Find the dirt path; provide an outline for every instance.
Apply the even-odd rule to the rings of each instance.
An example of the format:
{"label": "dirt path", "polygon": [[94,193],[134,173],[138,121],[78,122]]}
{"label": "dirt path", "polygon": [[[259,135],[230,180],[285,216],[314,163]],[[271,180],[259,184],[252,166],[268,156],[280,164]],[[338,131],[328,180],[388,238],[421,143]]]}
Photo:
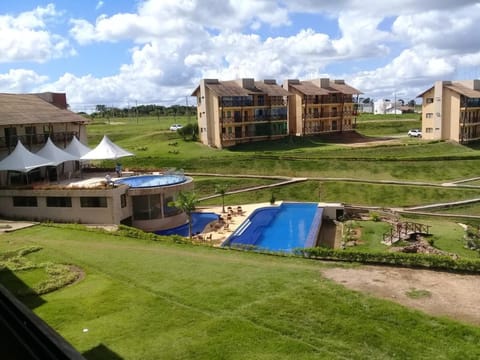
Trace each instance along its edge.
{"label": "dirt path", "polygon": [[[480,325],[480,276],[474,275],[464,275],[433,271],[375,266],[363,266],[359,268],[330,268],[322,271],[324,276],[342,284],[348,288],[367,293],[374,296],[394,301],[403,305],[417,309],[436,316],[447,316],[456,320],[473,324]],[[418,294],[418,298],[413,297]]]}

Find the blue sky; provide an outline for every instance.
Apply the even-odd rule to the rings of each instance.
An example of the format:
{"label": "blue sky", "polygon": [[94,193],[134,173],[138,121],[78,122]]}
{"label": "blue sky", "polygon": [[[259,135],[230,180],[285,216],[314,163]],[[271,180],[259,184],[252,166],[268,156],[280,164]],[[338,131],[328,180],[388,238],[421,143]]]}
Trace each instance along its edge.
{"label": "blue sky", "polygon": [[96,104],[123,107],[132,104],[183,104],[202,78],[234,79],[244,77],[277,79],[278,84],[289,78],[308,79],[323,77],[342,79],[363,92],[365,97],[376,99],[397,97],[411,100],[438,80],[480,78],[480,39],[477,35],[480,21],[480,1],[462,0],[392,0],[378,4],[377,0],[295,0],[142,0],[23,1],[2,0],[0,7],[0,92],[15,93],[50,91],[65,92],[73,111],[92,111]]}

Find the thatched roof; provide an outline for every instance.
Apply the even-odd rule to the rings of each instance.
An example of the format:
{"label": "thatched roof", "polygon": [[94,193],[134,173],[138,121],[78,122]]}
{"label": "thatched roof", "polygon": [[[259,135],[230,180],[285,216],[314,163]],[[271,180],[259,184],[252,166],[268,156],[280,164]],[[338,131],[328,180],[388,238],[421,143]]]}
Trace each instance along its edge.
{"label": "thatched roof", "polygon": [[34,94],[12,94],[0,93],[0,125],[40,124],[55,123],[88,123],[87,119],[66,109],[55,105],[47,100],[52,93]]}

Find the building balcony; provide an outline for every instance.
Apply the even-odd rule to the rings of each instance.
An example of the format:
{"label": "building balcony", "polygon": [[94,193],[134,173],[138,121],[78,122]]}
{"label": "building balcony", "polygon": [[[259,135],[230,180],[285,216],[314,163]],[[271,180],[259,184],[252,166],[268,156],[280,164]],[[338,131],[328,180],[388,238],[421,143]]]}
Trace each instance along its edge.
{"label": "building balcony", "polygon": [[223,125],[229,125],[236,124],[240,125],[247,124],[270,123],[273,122],[286,122],[288,118],[281,116],[269,116],[271,117],[264,116],[260,117],[256,117],[252,117],[234,118],[223,118],[220,120]]}

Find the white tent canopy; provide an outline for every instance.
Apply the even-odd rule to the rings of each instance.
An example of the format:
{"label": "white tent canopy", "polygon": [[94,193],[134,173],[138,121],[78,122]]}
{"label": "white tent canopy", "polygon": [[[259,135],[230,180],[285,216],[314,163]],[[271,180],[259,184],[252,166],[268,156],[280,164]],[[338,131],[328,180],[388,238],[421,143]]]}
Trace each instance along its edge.
{"label": "white tent canopy", "polygon": [[67,147],[63,150],[70,154],[74,156],[78,159],[79,159],[84,155],[91,151],[91,149],[79,141],[75,135]]}
{"label": "white tent canopy", "polygon": [[81,157],[81,160],[96,160],[117,159],[123,157],[130,156],[134,156],[134,154],[127,151],[115,144],[105,135],[99,144],[99,145],[89,152]]}
{"label": "white tent canopy", "polygon": [[72,161],[79,160],[79,157],[74,156],[58,147],[52,142],[50,138],[48,138],[46,143],[40,150],[36,152],[36,154],[52,161],[55,166],[67,161]]}
{"label": "white tent canopy", "polygon": [[0,170],[6,170],[24,172],[28,172],[36,168],[44,166],[53,166],[56,164],[50,160],[38,155],[31,152],[24,147],[20,140],[19,140],[13,152],[1,161],[0,162]]}

